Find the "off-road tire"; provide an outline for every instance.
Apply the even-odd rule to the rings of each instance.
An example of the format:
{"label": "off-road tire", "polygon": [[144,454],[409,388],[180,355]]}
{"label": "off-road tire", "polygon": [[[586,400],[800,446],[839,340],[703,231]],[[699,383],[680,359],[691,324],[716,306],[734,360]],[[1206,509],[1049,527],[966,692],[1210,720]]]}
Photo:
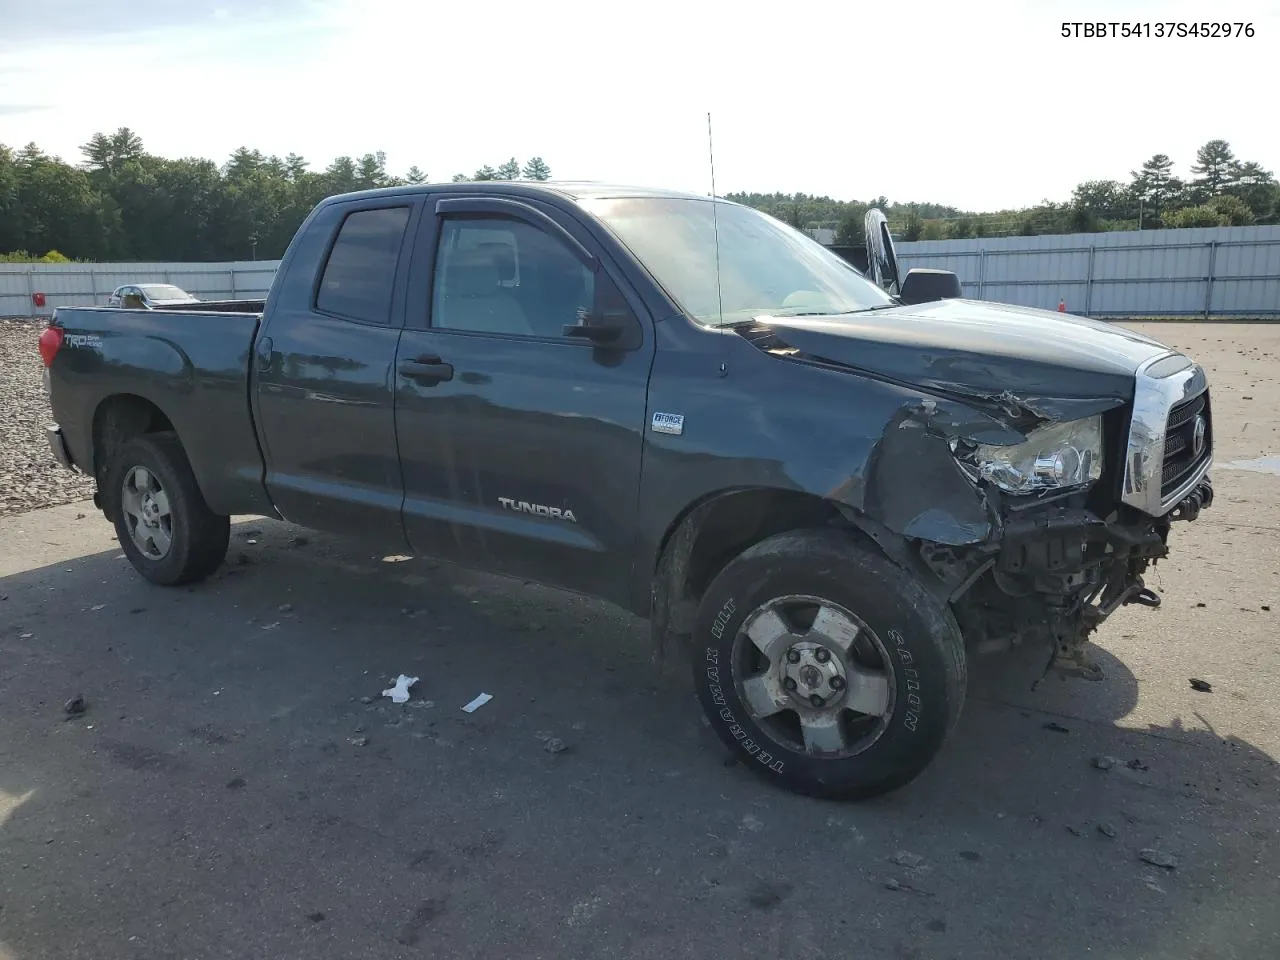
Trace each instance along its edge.
{"label": "off-road tire", "polygon": [[[918,776],[932,761],[961,713],[967,684],[965,650],[959,629],[947,606],[928,593],[916,579],[875,549],[840,530],[786,532],[761,541],[730,562],[715,578],[701,600],[694,627],[692,650],[694,681],[701,704],[714,731],[749,770],[796,793],[831,799],[862,799],[894,791]],[[894,667],[885,688],[891,692],[878,736],[858,754],[824,759],[809,754],[754,719],[737,684],[745,678],[735,675],[735,643],[749,615],[775,598],[795,595],[818,597],[844,608],[878,636]]]}
{"label": "off-road tire", "polygon": [[[230,531],[229,517],[214,513],[204,499],[182,445],[174,432],[142,434],[127,441],[114,451],[107,470],[105,490],[120,546],[134,568],[148,581],[162,586],[178,586],[202,580],[217,570],[227,555]],[[163,558],[151,559],[134,542],[121,507],[123,483],[134,467],[144,467],[154,475],[167,495],[172,519],[172,537],[169,550]]]}

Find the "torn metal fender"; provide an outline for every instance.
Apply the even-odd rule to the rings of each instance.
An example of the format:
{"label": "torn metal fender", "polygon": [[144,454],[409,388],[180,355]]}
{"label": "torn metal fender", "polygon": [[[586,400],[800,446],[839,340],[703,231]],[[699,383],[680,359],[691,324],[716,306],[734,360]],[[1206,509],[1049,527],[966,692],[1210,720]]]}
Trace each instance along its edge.
{"label": "torn metal fender", "polygon": [[952,440],[965,440],[1001,444],[1019,443],[1025,438],[1021,432],[991,416],[950,401],[925,399],[905,404],[886,427],[868,462],[863,508],[864,513],[900,536],[950,546],[980,544],[997,540],[1001,522],[995,491],[981,489],[961,470],[952,452]]}

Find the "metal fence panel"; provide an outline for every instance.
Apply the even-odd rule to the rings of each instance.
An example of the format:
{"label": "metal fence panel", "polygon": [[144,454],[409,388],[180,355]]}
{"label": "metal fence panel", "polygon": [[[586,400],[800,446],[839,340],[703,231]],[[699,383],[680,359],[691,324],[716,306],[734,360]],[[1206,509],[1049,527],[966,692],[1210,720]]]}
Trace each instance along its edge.
{"label": "metal fence panel", "polygon": [[[260,299],[266,297],[280,261],[240,261],[229,263],[202,263],[0,264],[0,316],[50,316],[57,306],[103,305],[111,292],[122,284],[171,283],[202,299]],[[36,293],[44,293],[45,305],[38,308],[33,300]]]}
{"label": "metal fence panel", "polygon": [[1063,303],[1070,313],[1104,317],[1186,316],[1280,317],[1280,225],[1023,237],[978,238],[961,240],[903,242],[896,245],[904,268],[915,266],[952,270],[959,276],[965,296],[1049,309]]}

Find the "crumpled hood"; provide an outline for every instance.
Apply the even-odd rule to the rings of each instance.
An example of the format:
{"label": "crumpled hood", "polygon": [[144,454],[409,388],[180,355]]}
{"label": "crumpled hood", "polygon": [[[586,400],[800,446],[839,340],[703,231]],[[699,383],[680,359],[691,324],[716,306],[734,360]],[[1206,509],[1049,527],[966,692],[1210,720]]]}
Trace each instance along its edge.
{"label": "crumpled hood", "polygon": [[928,389],[1014,405],[1044,419],[1058,420],[1091,415],[1132,400],[1135,370],[1145,361],[1172,351],[1160,342],[1111,324],[1054,312],[979,301],[955,299],[848,315],[794,318],[761,316],[757,320],[775,331],[782,343],[809,357]]}

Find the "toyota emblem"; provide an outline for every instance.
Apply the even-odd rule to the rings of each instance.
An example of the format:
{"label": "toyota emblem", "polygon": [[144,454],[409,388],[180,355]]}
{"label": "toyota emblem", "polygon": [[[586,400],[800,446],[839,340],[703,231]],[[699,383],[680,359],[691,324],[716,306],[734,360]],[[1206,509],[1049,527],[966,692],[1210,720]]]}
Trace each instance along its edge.
{"label": "toyota emblem", "polygon": [[1198,414],[1195,420],[1193,430],[1192,444],[1194,456],[1198,458],[1204,451],[1207,433],[1207,422],[1203,414]]}

